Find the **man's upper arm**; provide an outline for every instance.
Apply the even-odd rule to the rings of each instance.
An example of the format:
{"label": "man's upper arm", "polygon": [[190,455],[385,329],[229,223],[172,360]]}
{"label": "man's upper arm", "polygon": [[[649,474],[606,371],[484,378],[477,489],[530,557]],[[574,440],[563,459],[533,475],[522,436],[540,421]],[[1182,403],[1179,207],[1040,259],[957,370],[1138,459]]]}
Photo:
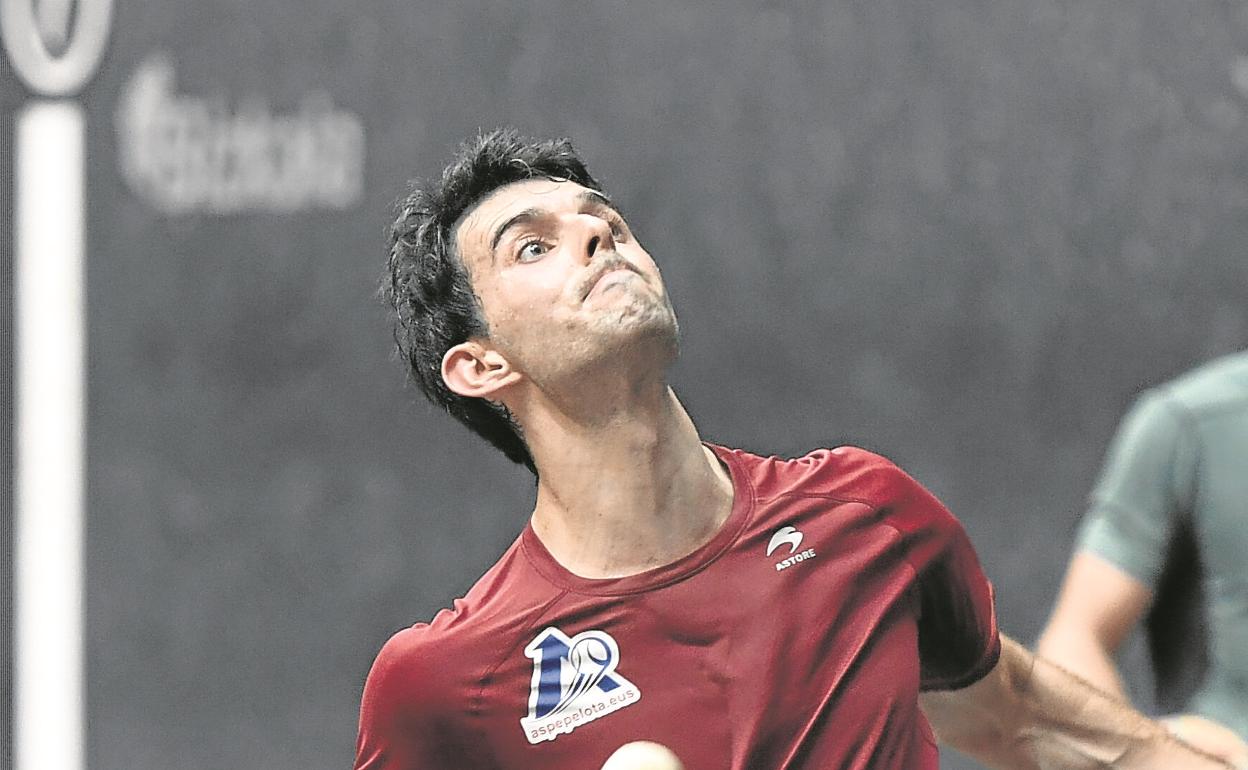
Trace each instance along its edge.
{"label": "man's upper arm", "polygon": [[1162,570],[1169,540],[1180,518],[1190,512],[1195,493],[1197,441],[1188,417],[1178,404],[1161,392],[1150,392],[1139,399],[1122,421],[1107,452],[1104,464],[1089,500],[1089,506],[1076,538],[1077,549],[1095,554],[1151,589]]}
{"label": "man's upper arm", "polygon": [[960,523],[933,494],[894,466],[891,471],[896,475],[888,520],[903,533],[907,559],[915,572],[915,585],[918,602],[918,638],[921,669],[921,687],[925,690],[960,688],[979,679],[996,663],[1000,648],[992,587],[984,573],[968,536]]}
{"label": "man's upper arm", "polygon": [[[1072,559],[1040,646],[1041,654],[1052,655],[1051,646],[1061,647],[1058,641],[1065,633],[1089,634],[1108,653],[1116,651],[1151,603],[1152,593],[1150,588],[1134,576],[1092,551],[1083,550],[1076,553]],[[1053,659],[1064,664],[1070,664],[1059,655]]]}
{"label": "man's upper arm", "polygon": [[1150,392],[1141,397],[1124,417],[1112,441],[1077,536],[1075,550],[1049,620],[1037,646],[1040,652],[1123,698],[1122,687],[1111,658],[1151,604],[1155,582],[1161,571],[1170,538],[1194,495],[1196,448],[1194,434],[1182,408],[1161,392]]}
{"label": "man's upper arm", "polygon": [[969,685],[958,689],[927,691],[920,693],[920,706],[940,741],[972,755],[981,756],[1011,739],[1007,734],[1012,722],[1010,715],[1018,709],[1009,696],[1013,691],[1008,682],[1011,650],[1008,644],[1003,644],[1000,655],[988,673]]}

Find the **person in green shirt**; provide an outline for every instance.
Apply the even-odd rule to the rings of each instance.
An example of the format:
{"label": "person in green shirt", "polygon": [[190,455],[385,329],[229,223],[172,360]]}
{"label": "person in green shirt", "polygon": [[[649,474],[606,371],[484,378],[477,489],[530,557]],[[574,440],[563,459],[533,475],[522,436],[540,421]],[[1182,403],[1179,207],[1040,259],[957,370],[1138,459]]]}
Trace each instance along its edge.
{"label": "person in green shirt", "polygon": [[[1208,640],[1181,638],[1174,650],[1187,659],[1202,658],[1194,693],[1180,707],[1184,713],[1166,720],[1181,738],[1248,768],[1248,578],[1248,350],[1206,364],[1140,396],[1119,427],[1091,498],[1059,596],[1037,646],[1039,654],[1077,673],[1109,693],[1128,700],[1114,659],[1128,633],[1151,612],[1154,639],[1180,628],[1172,613],[1156,612],[1177,583],[1200,615]],[[1190,542],[1193,559],[1183,559],[1183,541]],[[1162,662],[1154,648],[1155,667]]]}

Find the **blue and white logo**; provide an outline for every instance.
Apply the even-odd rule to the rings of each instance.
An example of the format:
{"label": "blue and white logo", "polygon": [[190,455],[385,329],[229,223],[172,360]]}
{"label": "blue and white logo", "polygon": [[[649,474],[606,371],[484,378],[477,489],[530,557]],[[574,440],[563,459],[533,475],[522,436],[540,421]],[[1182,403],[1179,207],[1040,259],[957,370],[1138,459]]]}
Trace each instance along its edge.
{"label": "blue and white logo", "polygon": [[543,630],[523,651],[534,663],[527,717],[520,720],[529,743],[536,744],[566,734],[582,725],[638,702],[641,696],[640,690],[617,671],[621,653],[616,641],[603,630],[587,630],[570,638],[553,625]]}

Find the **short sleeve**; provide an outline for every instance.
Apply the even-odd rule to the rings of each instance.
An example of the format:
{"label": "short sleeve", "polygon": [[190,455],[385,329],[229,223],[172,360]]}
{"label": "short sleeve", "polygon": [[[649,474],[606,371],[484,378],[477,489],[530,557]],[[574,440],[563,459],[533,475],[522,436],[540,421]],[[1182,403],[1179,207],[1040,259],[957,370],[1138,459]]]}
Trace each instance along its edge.
{"label": "short sleeve", "polygon": [[1162,568],[1170,537],[1180,518],[1190,507],[1196,464],[1195,446],[1189,425],[1179,407],[1161,393],[1151,392],[1140,399],[1124,418],[1109,448],[1102,471],[1091,495],[1088,510],[1077,534],[1077,547],[1097,554],[1149,586],[1154,586]]}
{"label": "short sleeve", "polygon": [[918,627],[922,690],[951,690],[969,686],[983,677],[995,666],[1000,654],[1000,640],[995,612],[993,588],[983,571],[974,549],[962,525],[936,497],[909,476],[897,470],[896,491],[891,502],[889,519],[902,532],[908,561],[914,569],[919,610]]}
{"label": "short sleeve", "polygon": [[454,770],[463,766],[472,744],[456,714],[461,710],[453,704],[457,699],[444,673],[448,669],[437,662],[421,626],[399,632],[389,640],[378,655],[367,678],[362,698],[354,768],[358,770]]}

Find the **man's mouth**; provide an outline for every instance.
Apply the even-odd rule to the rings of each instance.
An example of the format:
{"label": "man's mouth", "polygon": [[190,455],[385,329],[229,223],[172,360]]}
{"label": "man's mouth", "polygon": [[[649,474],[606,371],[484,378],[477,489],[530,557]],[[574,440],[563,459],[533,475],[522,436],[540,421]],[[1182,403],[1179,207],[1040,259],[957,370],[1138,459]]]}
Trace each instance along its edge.
{"label": "man's mouth", "polygon": [[583,300],[588,298],[601,285],[614,274],[620,272],[627,272],[636,273],[635,269],[628,263],[621,260],[607,263],[602,265],[595,270],[587,280],[582,295]]}

